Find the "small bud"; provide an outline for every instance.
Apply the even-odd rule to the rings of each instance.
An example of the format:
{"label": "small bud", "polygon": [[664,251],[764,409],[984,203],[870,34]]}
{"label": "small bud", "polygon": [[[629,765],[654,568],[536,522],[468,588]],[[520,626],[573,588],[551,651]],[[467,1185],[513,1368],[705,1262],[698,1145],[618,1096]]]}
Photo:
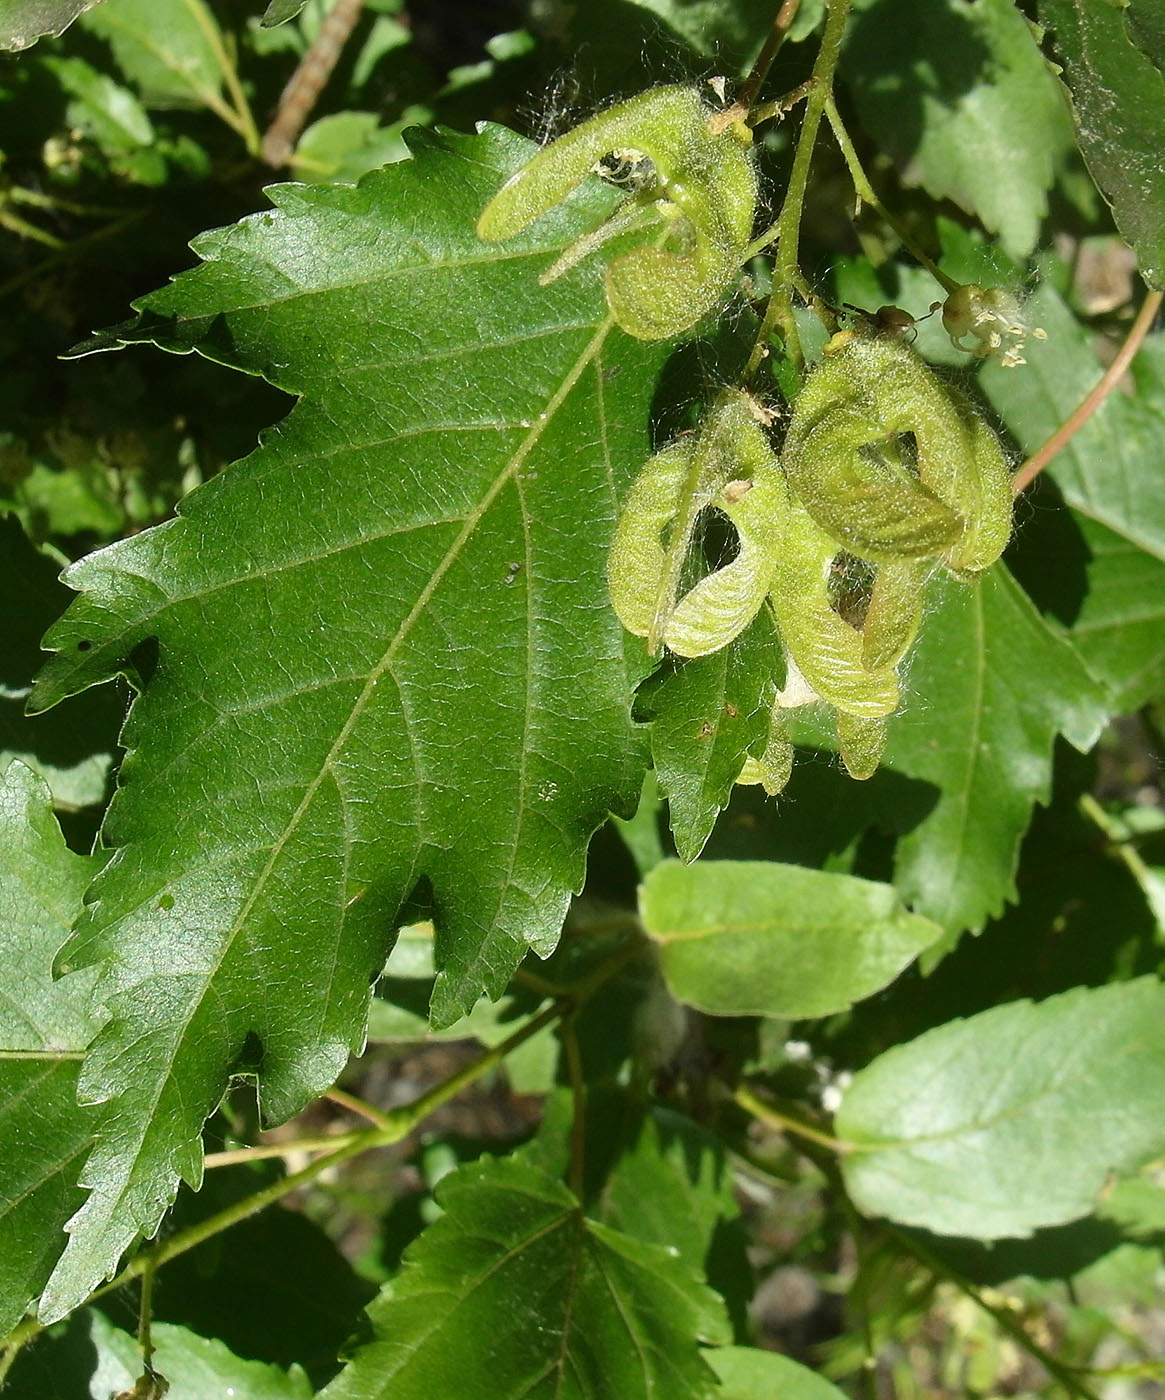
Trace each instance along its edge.
{"label": "small bud", "polygon": [[839,710],[836,715],[836,725],[840,755],[850,776],[858,780],[866,780],[875,773],[884,750],[886,738],[886,726],[884,720],[876,718],[862,718]]}

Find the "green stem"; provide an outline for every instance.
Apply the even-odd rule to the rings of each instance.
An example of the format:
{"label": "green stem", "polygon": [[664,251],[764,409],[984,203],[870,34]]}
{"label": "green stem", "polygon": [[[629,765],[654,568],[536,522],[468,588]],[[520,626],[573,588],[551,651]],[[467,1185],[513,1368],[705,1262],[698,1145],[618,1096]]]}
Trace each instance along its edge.
{"label": "green stem", "polygon": [[[864,1352],[860,1382],[865,1400],[877,1400],[877,1350],[873,1332],[868,1286],[859,1290],[851,1290],[851,1299],[859,1311],[859,1323],[862,1335]],[[864,1278],[867,1258],[866,1243],[863,1232],[865,1223],[849,1198],[843,1191],[841,1197],[844,1212],[847,1218],[854,1247],[857,1278]]]}
{"label": "green stem", "polygon": [[62,239],[38,227],[16,214],[0,208],[0,225],[21,237],[40,243],[54,250],[61,250],[65,245]]}
{"label": "green stem", "polygon": [[35,280],[61,263],[71,260],[77,255],[97,243],[118,235],[146,217],[151,211],[144,208],[135,211],[81,238],[62,246],[33,266],[25,269],[0,285],[0,300],[27,283]]}
{"label": "green stem", "polygon": [[73,214],[82,217],[107,218],[118,217],[126,212],[124,207],[90,205],[61,198],[57,196],[15,185],[6,192],[7,199],[14,203],[24,204],[35,208]]}
{"label": "green stem", "polygon": [[1156,1361],[1150,1360],[1123,1364],[1111,1367],[1086,1367],[1088,1374],[1100,1379],[1121,1378],[1136,1378],[1152,1379],[1165,1376],[1165,1361]]}
{"label": "green stem", "polygon": [[322,1151],[332,1152],[348,1144],[357,1136],[357,1132],[346,1132],[320,1135],[259,1144],[207,1153],[204,1159],[204,1168],[211,1170],[226,1166],[245,1164],[275,1158],[286,1158],[306,1152]]}
{"label": "green stem", "polygon": [[832,90],[832,83],[840,57],[842,40],[851,0],[827,0],[827,15],[824,32],[811,77],[812,88],[808,95],[786,195],[774,228],[777,246],[773,275],[773,288],[758,337],[744,372],[745,382],[752,380],[768,352],[769,342],[775,330],[780,329],[788,357],[797,369],[803,365],[804,359],[793,313],[792,295],[795,281],[799,276],[799,237],[809,173],[821,119]]}
{"label": "green stem", "polygon": [[1059,1361],[1036,1342],[1008,1311],[991,1303],[970,1280],[948,1265],[920,1243],[894,1227],[886,1226],[887,1232],[903,1250],[914,1257],[932,1273],[949,1281],[993,1319],[996,1324],[1042,1365],[1049,1375],[1063,1387],[1065,1391],[1081,1400],[1098,1400],[1096,1394],[1079,1379],[1076,1370]]}
{"label": "green stem", "polygon": [[212,49],[231,100],[229,107],[216,97],[214,101],[207,100],[205,93],[201,94],[209,107],[243,137],[249,155],[259,156],[261,138],[248,101],[242,87],[235,64],[226,50],[221,31],[212,14],[200,0],[185,0],[188,9]]}
{"label": "green stem", "polygon": [[853,1151],[853,1144],[836,1138],[822,1131],[785,1114],[758,1098],[746,1084],[740,1084],[733,1094],[734,1101],[749,1114],[773,1129],[785,1133],[792,1133],[827,1149],[839,1157]]}
{"label": "green stem", "polygon": [[142,1275],[139,1315],[138,1341],[142,1356],[144,1369],[147,1375],[152,1372],[152,1360],[154,1353],[151,1325],[152,1321],[152,1293],[156,1267],[150,1267]]}
{"label": "green stem", "polygon": [[1109,842],[1111,851],[1120,859],[1137,882],[1143,888],[1152,881],[1153,874],[1129,837],[1101,806],[1091,794],[1085,793],[1077,800],[1080,811],[1100,829]]}
{"label": "green stem", "polygon": [[365,1100],[334,1087],[325,1092],[324,1097],[380,1128],[387,1128],[391,1121],[388,1115]]}
{"label": "green stem", "polygon": [[754,109],[749,113],[748,124],[753,129],[764,122],[775,118],[780,120],[800,102],[808,97],[813,88],[813,80],[809,79],[782,97]]}
{"label": "green stem", "polygon": [[571,1021],[564,1021],[559,1030],[565,1055],[571,1087],[573,1109],[570,1148],[569,1182],[572,1191],[581,1204],[584,1192],[585,1142],[585,1117],[586,1089],[577,1034]]}
{"label": "green stem", "polygon": [[961,285],[943,272],[916,242],[910,234],[881,202],[866,174],[830,93],[825,104],[825,111],[852,180],[858,199],[873,209],[884,221],[911,255],[935,278],[948,294],[955,292]]}
{"label": "green stem", "polygon": [[520,966],[514,974],[513,981],[545,998],[560,998],[569,994],[569,988],[551,981]]}

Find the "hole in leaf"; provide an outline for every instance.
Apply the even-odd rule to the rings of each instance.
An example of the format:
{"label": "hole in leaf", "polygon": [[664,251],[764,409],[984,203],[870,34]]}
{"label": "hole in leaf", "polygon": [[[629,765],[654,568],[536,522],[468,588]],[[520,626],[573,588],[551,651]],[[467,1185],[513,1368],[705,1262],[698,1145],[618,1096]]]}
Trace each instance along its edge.
{"label": "hole in leaf", "polygon": [[697,518],[693,538],[698,542],[704,560],[710,569],[717,570],[727,566],[737,558],[740,546],[739,537],[735,527],[725,513],[716,507],[706,507]]}
{"label": "hole in leaf", "polygon": [[844,551],[831,560],[828,578],[828,586],[831,605],[843,620],[856,629],[862,628],[868,610],[874,577],[874,566],[867,561]]}
{"label": "hole in leaf", "polygon": [[159,657],[159,644],[157,638],[150,637],[146,639],[133,648],[129,656],[128,677],[137,690],[142,690],[150,683],[157,668]]}

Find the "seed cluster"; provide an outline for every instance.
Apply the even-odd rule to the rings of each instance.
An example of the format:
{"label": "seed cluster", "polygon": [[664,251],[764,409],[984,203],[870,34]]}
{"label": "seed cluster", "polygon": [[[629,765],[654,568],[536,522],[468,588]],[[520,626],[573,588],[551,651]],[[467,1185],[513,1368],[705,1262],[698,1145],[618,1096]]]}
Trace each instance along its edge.
{"label": "seed cluster", "polygon": [[[770,737],[759,758],[748,758],[739,779],[779,791],[788,779],[793,756],[783,716],[797,705],[822,702],[833,711],[841,756],[854,778],[871,776],[884,748],[886,719],[899,705],[898,667],[920,631],[926,580],[939,567],[967,579],[997,560],[1011,532],[1012,491],[999,439],[971,404],[936,375],[903,339],[912,318],[885,307],[876,320],[836,334],[797,397],[779,455],[768,435],[775,417],[740,388],[719,393],[699,425],[650,458],[634,483],[616,527],[608,570],[612,607],[628,631],[645,639],[650,652],[697,659],[727,646],[768,606],[779,631],[783,655],[774,656]],[[579,238],[542,276],[551,281],[615,235],[646,225],[653,237],[609,260],[604,293],[616,323],[638,339],[661,339],[687,330],[724,299],[750,247],[758,190],[748,127],[710,110],[693,87],[654,88],[598,115],[538,152],[488,203],[476,226],[482,240],[510,239],[563,200],[593,172],[622,188],[627,198],[603,225]],[[957,346],[1021,365],[1026,328],[1016,298],[1002,289],[965,286],[947,296],[943,323]],[[701,516],[715,509],[733,527],[739,547],[731,561],[709,571],[696,545]]]}

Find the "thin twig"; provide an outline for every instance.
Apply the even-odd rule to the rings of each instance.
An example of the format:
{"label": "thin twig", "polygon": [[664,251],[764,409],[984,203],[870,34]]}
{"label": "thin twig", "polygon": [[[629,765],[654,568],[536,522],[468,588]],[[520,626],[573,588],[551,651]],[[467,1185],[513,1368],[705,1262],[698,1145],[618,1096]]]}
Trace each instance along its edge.
{"label": "thin twig", "polygon": [[[241,136],[251,156],[259,154],[259,133],[239,77],[237,66],[225,46],[222,32],[214,16],[200,0],[186,0],[186,6],[214,53],[232,103],[226,110],[234,114],[235,120],[224,118]],[[215,105],[212,110],[220,110]]]}
{"label": "thin twig", "polygon": [[1024,490],[1064,447],[1098,409],[1124,374],[1149,331],[1162,305],[1163,292],[1152,292],[1146,298],[1120,350],[1100,379],[1075,410],[1036,451],[1021,466],[1013,477],[1013,490],[1017,494]]}
{"label": "thin twig", "polygon": [[813,88],[813,83],[811,79],[802,83],[781,97],[755,108],[749,113],[748,125],[753,128],[773,118],[781,119],[801,101],[808,97]]}
{"label": "thin twig", "polygon": [[1096,825],[1107,839],[1111,853],[1119,859],[1142,888],[1150,886],[1153,879],[1153,873],[1128,835],[1104,809],[1090,793],[1083,793],[1078,800],[1078,807],[1082,814]]}
{"label": "thin twig", "polygon": [[752,380],[768,352],[769,340],[779,325],[784,340],[786,353],[795,367],[800,368],[803,358],[792,306],[792,289],[799,274],[799,241],[803,207],[816,139],[839,59],[843,35],[850,8],[850,0],[827,0],[827,16],[823,35],[810,80],[812,87],[808,95],[785,199],[773,229],[777,242],[772,291],[754,348],[745,367],[743,378],[746,383]]}
{"label": "thin twig", "polygon": [[783,43],[800,7],[801,0],[784,0],[772,23],[769,34],[761,51],[737,97],[737,101],[746,109],[750,109]]}
{"label": "thin twig", "polygon": [[34,281],[62,263],[71,261],[92,246],[109,238],[117,236],[145,218],[152,211],[147,208],[132,211],[121,218],[59,248],[36,264],[26,268],[0,284],[0,300],[27,283]]}
{"label": "thin twig", "polygon": [[794,1134],[819,1145],[840,1156],[853,1151],[853,1144],[836,1138],[810,1125],[786,1115],[757,1097],[746,1084],[740,1084],[733,1094],[734,1101],[749,1114],[776,1131]]}
{"label": "thin twig", "polygon": [[19,186],[12,186],[5,193],[5,197],[12,202],[50,211],[74,214],[79,217],[110,218],[118,217],[126,212],[124,206],[113,206],[91,205],[61,198],[57,196]]}
{"label": "thin twig", "polygon": [[155,1268],[151,1267],[142,1273],[139,1312],[138,1342],[146,1375],[152,1373],[152,1361],[155,1350],[152,1335],[152,1297]]}
{"label": "thin twig", "polygon": [[317,36],[305,53],[282,93],[277,111],[261,142],[262,158],[269,165],[277,169],[287,164],[307,120],[343,51],[345,45],[361,14],[364,0],[336,0],[323,23]]}
{"label": "thin twig", "polygon": [[572,1191],[581,1204],[584,1190],[586,1089],[577,1034],[572,1021],[564,1021],[559,1029],[564,1051],[571,1085],[573,1110],[570,1147],[569,1182]]}
{"label": "thin twig", "polygon": [[915,241],[910,233],[883,205],[863,167],[831,94],[825,102],[825,112],[849,172],[859,201],[868,205],[879,215],[911,255],[935,278],[948,294],[957,290],[960,284],[942,271],[938,266]]}
{"label": "thin twig", "polygon": [[375,1126],[383,1129],[389,1126],[391,1121],[388,1115],[373,1105],[358,1097],[334,1087],[325,1092],[323,1097],[352,1112],[370,1122]]}
{"label": "thin twig", "polygon": [[64,240],[0,206],[0,226],[5,227],[19,236],[41,244],[55,250],[59,250],[65,246]]}
{"label": "thin twig", "polygon": [[290,1139],[212,1152],[205,1155],[204,1166],[209,1170],[232,1165],[238,1165],[276,1158],[291,1158],[306,1152],[322,1151],[332,1153],[356,1139],[360,1135],[356,1131],[347,1133],[324,1134],[311,1137]]}

